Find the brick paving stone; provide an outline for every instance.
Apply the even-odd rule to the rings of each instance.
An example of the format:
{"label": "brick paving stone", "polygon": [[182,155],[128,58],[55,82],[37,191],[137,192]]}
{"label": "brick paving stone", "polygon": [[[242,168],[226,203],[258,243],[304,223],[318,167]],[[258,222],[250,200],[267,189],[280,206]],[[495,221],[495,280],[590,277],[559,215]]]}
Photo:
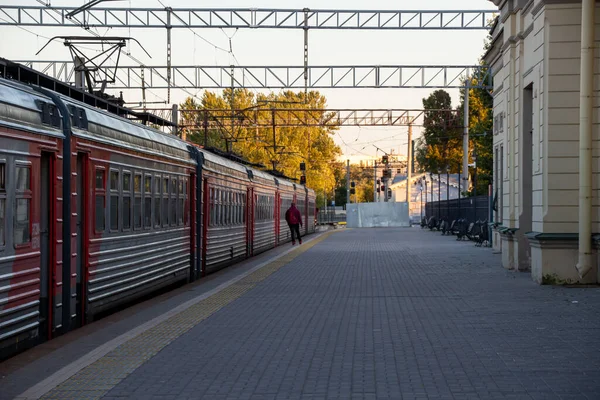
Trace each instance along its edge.
{"label": "brick paving stone", "polygon": [[600,394],[600,290],[593,288],[540,287],[532,282],[528,274],[502,270],[499,257],[486,248],[475,248],[472,244],[414,228],[401,229],[346,230],[330,236],[182,335],[138,368],[106,395],[107,399],[126,387],[129,399],[145,399],[154,394],[216,399],[508,399],[598,399]]}
{"label": "brick paving stone", "polygon": [[122,351],[102,358],[46,396],[55,398],[154,399],[430,399],[599,399],[600,387],[600,288],[541,287],[533,283],[528,274],[503,270],[492,251],[417,228],[345,230],[338,232],[301,254],[259,271],[202,304],[207,309],[189,311],[121,346]]}

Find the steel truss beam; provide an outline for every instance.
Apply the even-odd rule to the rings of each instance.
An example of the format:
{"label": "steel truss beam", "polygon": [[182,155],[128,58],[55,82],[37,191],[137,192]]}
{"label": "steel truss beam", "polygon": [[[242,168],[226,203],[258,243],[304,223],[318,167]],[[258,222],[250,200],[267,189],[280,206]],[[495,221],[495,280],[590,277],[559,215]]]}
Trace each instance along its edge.
{"label": "steel truss beam", "polygon": [[[121,28],[264,28],[305,29],[305,9],[248,9],[164,8],[140,8],[136,9],[118,8],[94,8],[85,10],[69,19],[67,15],[76,10],[72,7],[54,7],[9,5],[0,7],[0,17],[7,22],[0,21],[0,25],[25,26],[68,26],[70,22],[86,27]],[[416,29],[431,30],[487,30],[498,11],[494,10],[307,10],[308,14],[307,29],[353,29],[412,30]],[[167,17],[170,13],[170,23]]]}
{"label": "steel truss beam", "polygon": [[[202,128],[204,123],[206,113],[208,128],[219,128],[230,123],[229,120],[234,119],[236,128],[269,128],[273,126],[282,127],[318,126],[331,128],[346,126],[419,126],[417,121],[421,120],[426,113],[443,113],[450,124],[458,117],[458,112],[454,110],[394,109],[350,109],[272,108],[255,108],[246,110],[234,109],[232,118],[232,110],[208,110],[202,109],[192,110],[178,109],[179,121],[178,128]],[[172,121],[172,108],[150,109],[153,114]]]}
{"label": "steel truss beam", "polygon": [[[275,116],[275,127],[321,126],[327,127],[350,126],[407,126],[423,115],[424,110],[387,109],[267,109],[245,111],[236,109],[236,126],[247,128],[267,128],[272,126],[271,111]],[[188,111],[181,109],[180,114],[180,120],[179,127],[199,126],[195,123],[189,123],[190,120],[202,120],[205,110]],[[207,110],[209,115],[208,119],[209,125],[214,126],[218,125],[217,119],[230,118],[230,115],[224,115],[225,111],[221,110]],[[161,115],[170,116],[168,108],[157,113]],[[153,110],[155,114],[160,110]],[[262,118],[258,117],[260,112]],[[194,114],[198,115],[194,119]]]}
{"label": "steel truss beam", "polygon": [[[229,88],[233,85],[238,88],[261,89],[305,89],[304,77],[305,67],[297,66],[171,66],[170,85],[167,72],[167,66],[118,66],[115,82],[110,89],[166,89],[170,88],[193,89],[201,88],[208,89],[216,89]],[[462,88],[464,78],[480,72],[487,74],[488,68],[483,66],[308,66],[308,88],[314,89],[333,88]],[[50,76],[65,82],[74,82],[74,66],[72,62],[42,61],[16,61]],[[479,86],[472,87],[491,89],[491,85],[482,82]],[[106,69],[115,68],[107,66]]]}

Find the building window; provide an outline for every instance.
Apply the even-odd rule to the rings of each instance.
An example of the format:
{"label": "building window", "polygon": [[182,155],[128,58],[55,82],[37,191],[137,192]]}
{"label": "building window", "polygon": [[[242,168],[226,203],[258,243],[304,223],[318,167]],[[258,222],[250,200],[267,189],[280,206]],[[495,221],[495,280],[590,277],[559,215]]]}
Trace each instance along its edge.
{"label": "building window", "polygon": [[105,172],[103,169],[97,169],[95,175],[95,232],[103,232],[105,229]]}
{"label": "building window", "polygon": [[30,242],[31,238],[31,200],[32,196],[31,189],[31,166],[17,165],[15,170],[16,174],[16,182],[15,191],[16,197],[15,208],[14,231],[14,242],[15,246],[24,245]]}
{"label": "building window", "polygon": [[119,227],[118,225],[119,219],[119,171],[112,170],[110,173],[110,231],[118,231]]}
{"label": "building window", "polygon": [[152,228],[152,175],[145,175],[144,180],[144,194],[143,192],[144,200],[144,228]]}
{"label": "building window", "polygon": [[134,229],[140,229],[142,226],[142,178],[141,174],[134,174],[134,194],[133,215],[133,219]]}

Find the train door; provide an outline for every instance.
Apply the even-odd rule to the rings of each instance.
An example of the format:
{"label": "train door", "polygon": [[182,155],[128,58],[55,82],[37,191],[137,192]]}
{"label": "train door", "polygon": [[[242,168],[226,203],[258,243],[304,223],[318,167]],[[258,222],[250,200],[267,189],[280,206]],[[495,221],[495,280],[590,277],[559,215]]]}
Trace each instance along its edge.
{"label": "train door", "polygon": [[40,329],[39,333],[42,340],[47,340],[52,339],[54,301],[54,293],[53,289],[55,280],[55,271],[53,267],[54,237],[55,208],[54,203],[55,196],[54,189],[54,154],[46,152],[42,152],[40,172],[41,183],[40,190],[40,246],[41,254],[40,277]]}
{"label": "train door", "polygon": [[247,247],[246,252],[247,257],[251,257],[253,254],[254,230],[254,206],[255,202],[254,197],[254,193],[252,187],[247,189],[246,214],[246,243]]}
{"label": "train door", "polygon": [[79,153],[77,157],[77,165],[76,188],[77,192],[76,203],[76,277],[76,298],[75,307],[77,326],[81,326],[85,323],[86,305],[87,262],[87,254],[86,247],[88,231],[87,217],[88,213],[87,207],[88,193],[91,189],[87,171],[87,154]]}

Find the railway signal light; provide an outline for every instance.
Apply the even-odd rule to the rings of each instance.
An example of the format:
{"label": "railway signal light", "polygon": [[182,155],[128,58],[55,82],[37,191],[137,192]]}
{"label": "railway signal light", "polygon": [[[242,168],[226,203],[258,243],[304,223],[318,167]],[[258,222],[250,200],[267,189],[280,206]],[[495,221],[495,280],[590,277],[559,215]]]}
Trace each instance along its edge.
{"label": "railway signal light", "polygon": [[305,185],[306,183],[306,176],[304,175],[303,174],[300,178],[300,183],[301,185]]}
{"label": "railway signal light", "polygon": [[305,171],[306,169],[306,164],[303,162],[301,162],[300,165],[300,169],[301,171]]}
{"label": "railway signal light", "polygon": [[354,195],[356,191],[355,190],[353,187],[351,190],[350,188],[350,194],[353,195]]}
{"label": "railway signal light", "polygon": [[351,184],[351,188],[355,188],[356,185],[354,181],[352,181]]}
{"label": "railway signal light", "polygon": [[383,155],[382,158],[382,164],[386,164],[387,166],[388,162],[388,157],[387,155]]}

